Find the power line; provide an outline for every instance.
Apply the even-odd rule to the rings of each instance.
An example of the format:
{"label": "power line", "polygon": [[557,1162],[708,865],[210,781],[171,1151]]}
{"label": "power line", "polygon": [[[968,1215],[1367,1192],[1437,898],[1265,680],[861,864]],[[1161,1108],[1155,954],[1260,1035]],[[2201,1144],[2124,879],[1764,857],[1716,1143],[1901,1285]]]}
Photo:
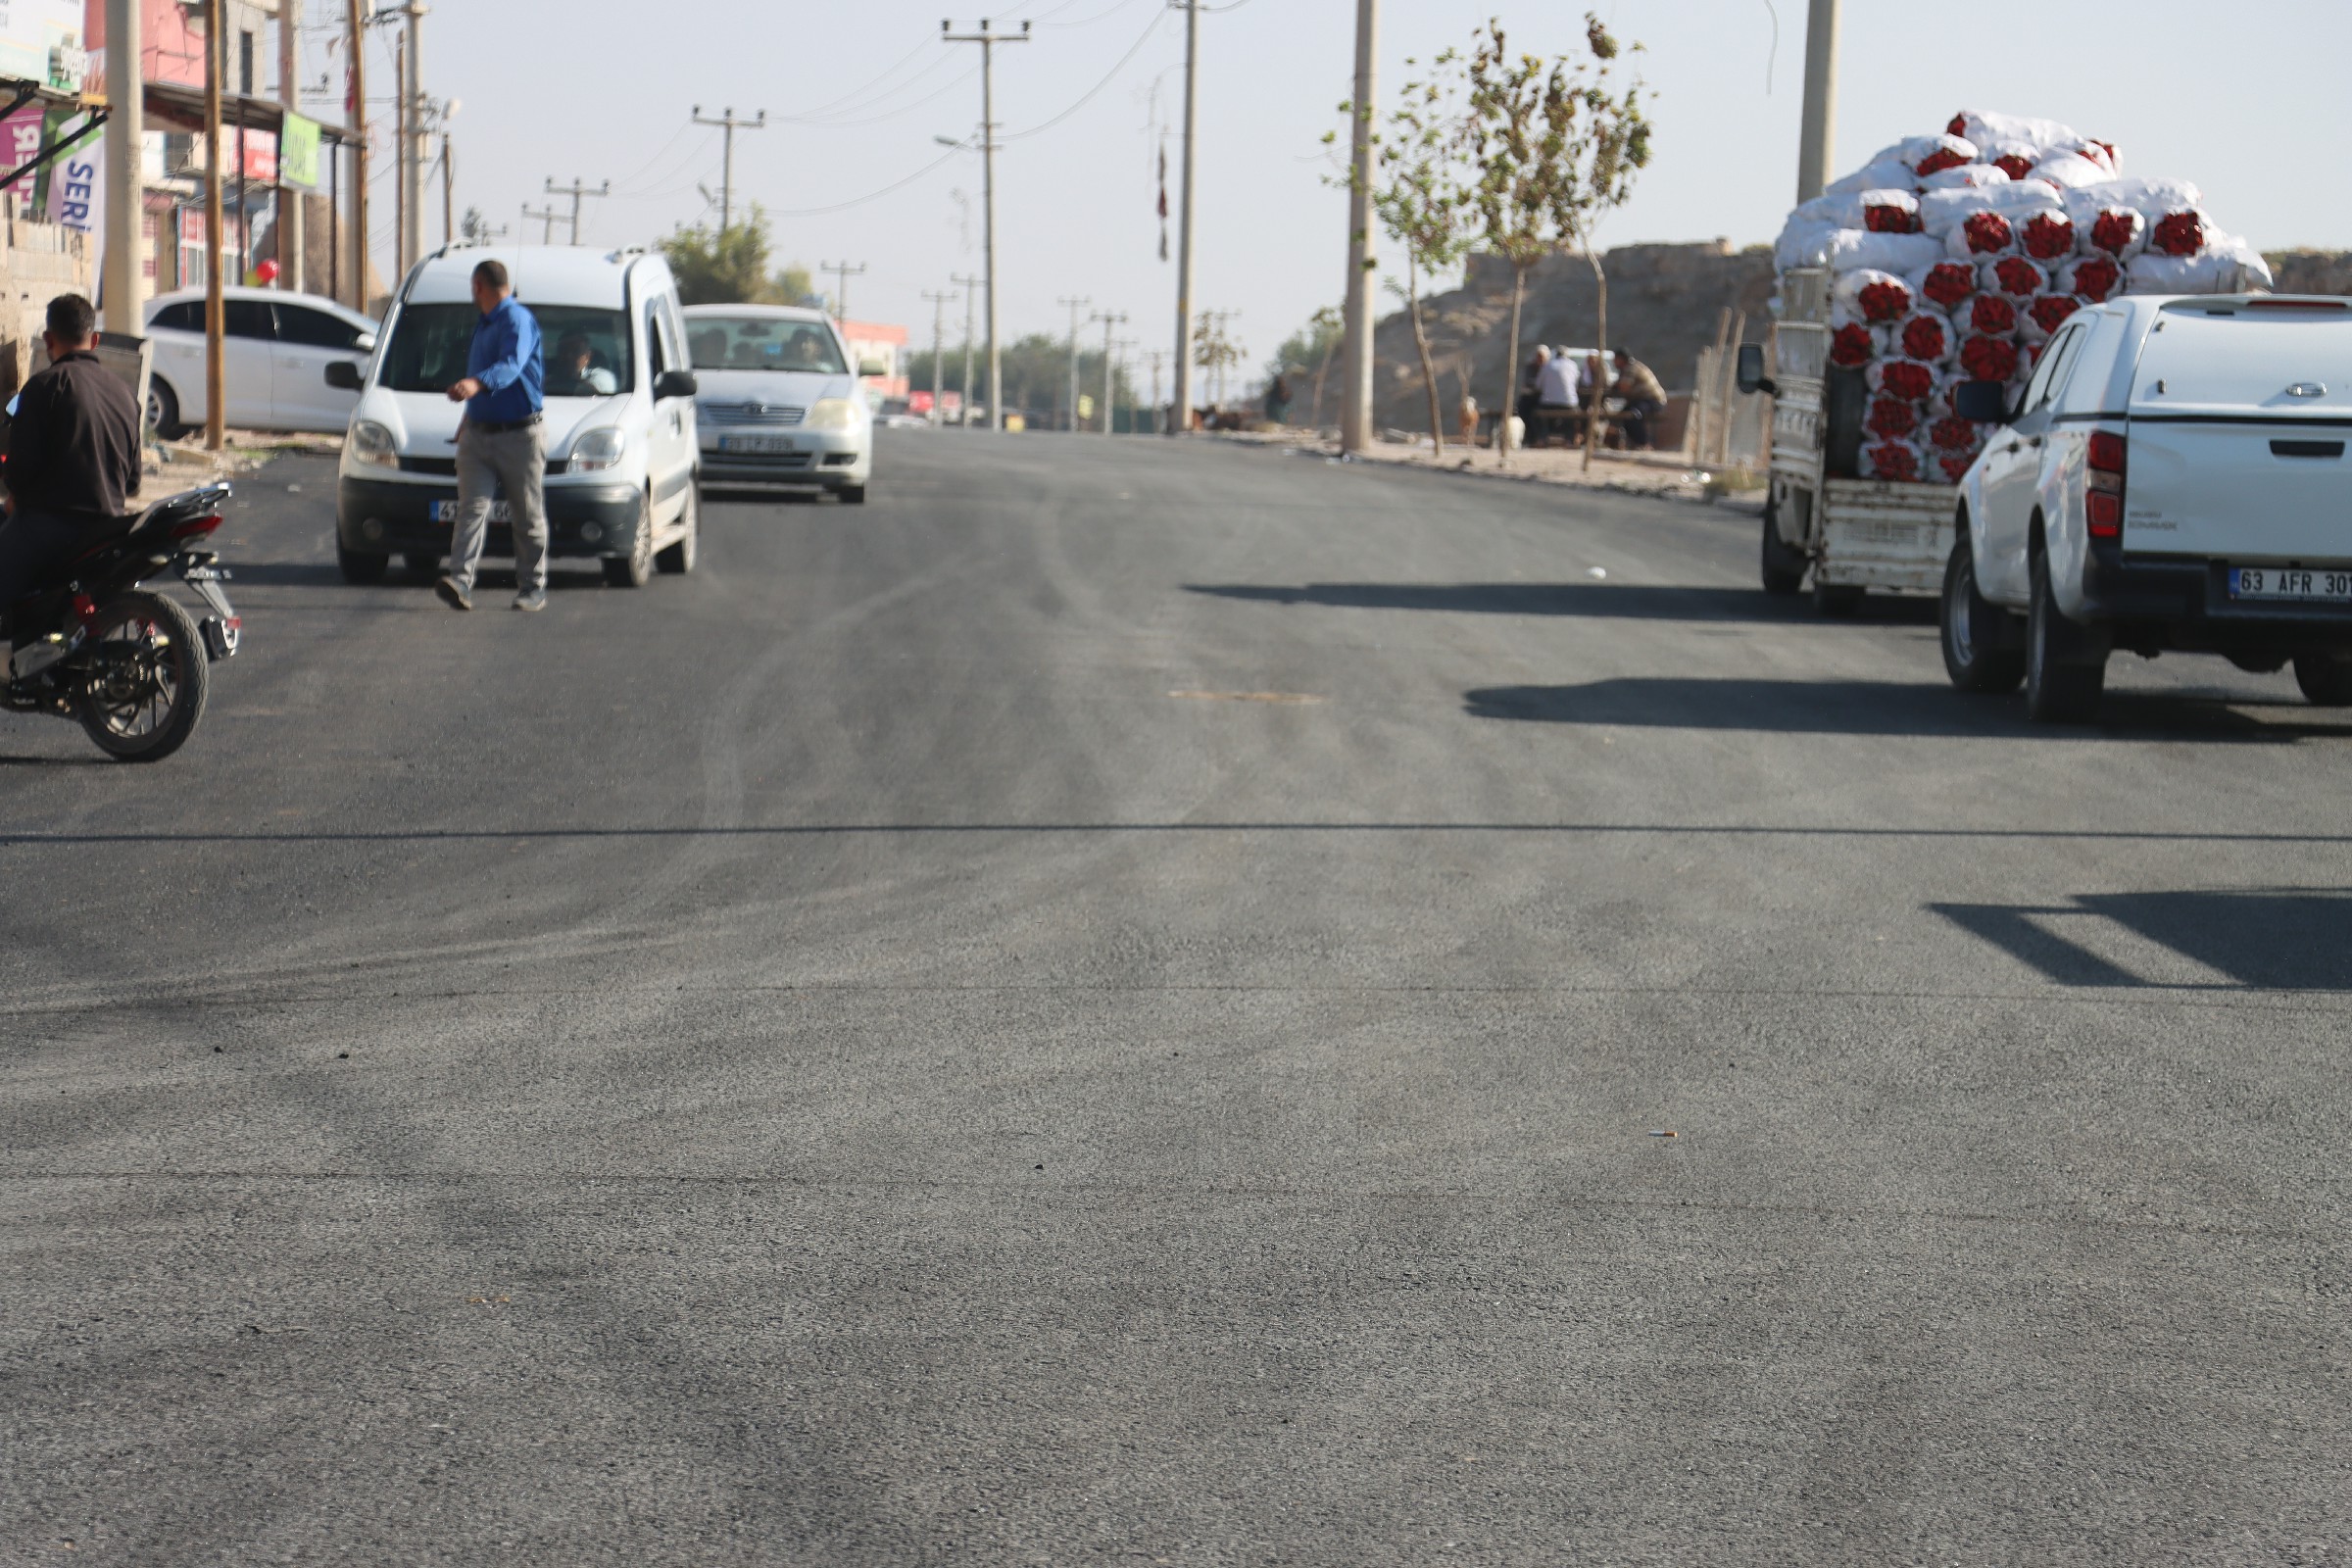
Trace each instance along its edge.
{"label": "power line", "polygon": [[1008,134],[1002,140],[1008,142],[1024,139],[1049,129],[1074,115],[1114,79],[1141,50],[1169,13],[1163,10],[1156,13],[1142,34],[1106,74],[1074,103],[1051,120],[1021,132]]}

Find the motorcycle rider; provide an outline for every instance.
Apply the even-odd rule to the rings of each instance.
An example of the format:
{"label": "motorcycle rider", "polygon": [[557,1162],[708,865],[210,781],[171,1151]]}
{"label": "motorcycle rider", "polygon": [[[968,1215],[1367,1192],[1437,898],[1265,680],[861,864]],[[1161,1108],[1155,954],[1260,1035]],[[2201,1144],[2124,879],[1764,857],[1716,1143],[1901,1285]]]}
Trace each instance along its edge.
{"label": "motorcycle rider", "polygon": [[87,298],[66,293],[48,303],[43,339],[51,364],[26,381],[19,395],[0,482],[5,482],[7,521],[0,525],[0,614],[91,546],[127,529],[126,500],[138,494],[141,474],[140,419],[131,391],[91,353],[97,314]]}

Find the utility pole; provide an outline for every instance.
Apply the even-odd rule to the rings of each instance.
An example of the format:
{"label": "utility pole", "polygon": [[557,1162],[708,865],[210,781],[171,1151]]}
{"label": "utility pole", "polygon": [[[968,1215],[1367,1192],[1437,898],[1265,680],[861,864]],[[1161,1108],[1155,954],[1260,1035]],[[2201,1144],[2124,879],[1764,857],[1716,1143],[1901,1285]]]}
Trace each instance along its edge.
{"label": "utility pole", "polygon": [[1348,453],[1364,452],[1372,441],[1373,341],[1376,259],[1374,255],[1372,194],[1375,175],[1372,135],[1376,85],[1377,0],[1357,0],[1353,92],[1351,98],[1351,174],[1348,204],[1348,276],[1344,296],[1344,345],[1342,406],[1342,450]]}
{"label": "utility pole", "polygon": [[1837,77],[1840,0],[1811,0],[1807,32],[1797,197],[1800,204],[1822,195],[1828,181],[1835,157]]}
{"label": "utility pole", "polygon": [[144,253],[142,199],[143,96],[140,31],[142,8],[138,0],[108,0],[105,15],[108,44],[106,81],[109,114],[104,154],[107,170],[103,293],[106,301],[106,324],[111,331],[143,335]]}
{"label": "utility pole", "polygon": [[453,193],[454,179],[454,145],[445,124],[441,136],[441,149],[442,200],[444,222],[444,246],[453,243],[456,237]]}
{"label": "utility pole", "polygon": [[989,378],[989,419],[992,430],[1003,431],[1000,294],[997,275],[996,206],[994,179],[997,123],[993,114],[993,49],[996,45],[1030,41],[1030,23],[1023,21],[1020,34],[994,34],[989,19],[981,19],[974,33],[955,34],[949,22],[942,21],[942,41],[978,43],[982,51],[983,112],[981,137],[984,171],[984,253]]}
{"label": "utility pole", "polygon": [[401,13],[407,20],[406,44],[405,134],[403,148],[403,200],[405,215],[402,263],[404,272],[420,261],[424,253],[425,121],[427,106],[422,86],[420,24],[429,9],[416,0],[410,0]]}
{"label": "utility pole", "polygon": [[521,217],[525,223],[535,219],[543,220],[543,245],[552,245],[552,224],[562,217],[552,206],[536,211],[527,203],[521,205]]}
{"label": "utility pole", "polygon": [[1194,213],[1200,4],[1198,0],[1182,0],[1186,16],[1186,37],[1182,162],[1179,209],[1179,243],[1174,358],[1174,396],[1166,434],[1173,435],[1190,429],[1193,389],[1191,368],[1194,355],[1192,305],[1195,252]]}
{"label": "utility pole", "polygon": [[941,397],[943,388],[942,358],[944,351],[944,305],[958,297],[955,291],[924,291],[923,297],[934,304],[934,325],[931,378],[932,403],[928,420],[936,429],[943,421]]}
{"label": "utility pole", "polygon": [[1071,313],[1071,324],[1068,342],[1068,409],[1069,428],[1074,433],[1078,428],[1077,401],[1079,392],[1078,351],[1079,312],[1091,303],[1091,299],[1061,297],[1056,303],[1068,307]]}
{"label": "utility pole", "polygon": [[349,96],[349,122],[355,136],[352,144],[351,229],[353,293],[353,306],[365,315],[369,305],[367,280],[368,261],[367,141],[363,0],[346,0]]}
{"label": "utility pole", "polygon": [[221,94],[225,42],[222,36],[223,0],[204,0],[206,64],[205,90],[206,138],[205,196],[207,229],[206,303],[206,449],[219,452],[224,443],[225,364],[224,360],[223,225],[220,162]]}
{"label": "utility pole", "polygon": [[704,118],[698,103],[692,109],[692,123],[722,127],[722,184],[720,199],[722,232],[731,225],[732,165],[732,141],[735,130],[765,128],[766,113],[762,108],[754,119],[739,120],[730,106],[716,119]]}
{"label": "utility pole", "polygon": [[1102,432],[1108,436],[1112,431],[1111,403],[1114,383],[1112,366],[1112,334],[1114,326],[1125,323],[1129,318],[1125,313],[1098,313],[1089,319],[1102,322],[1104,327],[1103,379],[1103,399]]}
{"label": "utility pole", "polygon": [[1167,351],[1154,349],[1148,356],[1152,368],[1152,406],[1155,419],[1160,416],[1160,377]]}
{"label": "utility pole", "polygon": [[979,276],[958,275],[951,276],[951,280],[963,290],[966,310],[960,389],[959,427],[969,426],[972,404],[973,350],[974,346],[973,317],[979,289],[984,281]]}
{"label": "utility pole", "polygon": [[[305,197],[301,189],[283,181],[283,150],[281,138],[276,230],[281,288],[297,292],[305,291],[306,247],[304,238]],[[299,88],[300,59],[301,0],[280,0],[276,24],[279,64],[279,100],[287,113],[301,113]]]}
{"label": "utility pole", "polygon": [[[1112,346],[1120,365],[1124,365],[1131,351],[1137,347],[1139,340],[1128,338],[1118,338]],[[1106,424],[1106,433],[1115,433],[1115,399],[1116,381],[1106,374],[1106,402],[1112,405],[1113,417],[1110,423]],[[1131,433],[1137,433],[1134,420],[1131,416]]]}
{"label": "utility pole", "polygon": [[393,260],[394,274],[393,289],[396,294],[407,264],[408,226],[412,220],[406,197],[406,171],[409,135],[409,103],[405,88],[407,78],[405,42],[396,37],[394,41],[394,106],[392,189],[395,203],[395,225]]}
{"label": "utility pole", "polygon": [[850,277],[863,274],[867,270],[867,264],[859,263],[854,267],[846,263],[834,264],[820,262],[818,270],[833,273],[837,278],[834,314],[837,319],[846,319],[848,316],[847,284]]}
{"label": "utility pole", "polygon": [[610,195],[610,182],[608,178],[598,189],[588,189],[577,175],[569,187],[557,187],[551,176],[546,179],[546,193],[552,195],[568,195],[571,200],[569,219],[569,243],[576,247],[580,242],[580,203],[584,196],[606,197]]}

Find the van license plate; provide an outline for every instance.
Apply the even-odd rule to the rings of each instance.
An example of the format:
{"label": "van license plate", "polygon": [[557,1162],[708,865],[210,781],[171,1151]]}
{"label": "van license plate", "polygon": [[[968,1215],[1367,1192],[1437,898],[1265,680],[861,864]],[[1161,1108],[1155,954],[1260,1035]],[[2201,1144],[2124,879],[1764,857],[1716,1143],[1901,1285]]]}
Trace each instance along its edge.
{"label": "van license plate", "polygon": [[[460,503],[454,500],[439,500],[433,504],[433,516],[436,521],[454,522],[458,515]],[[513,524],[512,504],[508,501],[500,498],[492,503],[491,521],[498,524]]]}
{"label": "van license plate", "polygon": [[2232,599],[2338,602],[2352,603],[2352,570],[2262,567],[2258,568],[2231,568],[2229,573],[2229,592]]}
{"label": "van license plate", "polygon": [[722,453],[759,454],[769,455],[790,453],[796,449],[791,437],[769,435],[726,434],[719,437],[718,446]]}

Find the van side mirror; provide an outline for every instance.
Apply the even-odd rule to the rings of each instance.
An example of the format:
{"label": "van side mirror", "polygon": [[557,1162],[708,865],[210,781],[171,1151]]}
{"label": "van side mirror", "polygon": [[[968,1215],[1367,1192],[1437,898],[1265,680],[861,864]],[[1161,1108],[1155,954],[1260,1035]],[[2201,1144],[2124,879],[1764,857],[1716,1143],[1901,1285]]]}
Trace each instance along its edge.
{"label": "van side mirror", "polygon": [[876,357],[865,357],[858,360],[858,372],[860,377],[887,377],[892,369],[887,359]]}
{"label": "van side mirror", "polygon": [[1741,394],[1766,393],[1777,393],[1777,386],[1764,372],[1764,347],[1757,344],[1742,344],[1738,348],[1736,364],[1736,387]]}
{"label": "van side mirror", "polygon": [[352,346],[355,351],[365,353],[372,353],[377,345],[376,335],[371,331],[363,331],[356,335]]}
{"label": "van side mirror", "polygon": [[336,389],[356,392],[364,390],[364,383],[359,365],[346,361],[331,361],[322,368],[325,384]]}
{"label": "van side mirror", "polygon": [[655,381],[654,396],[657,401],[695,397],[699,390],[699,380],[692,371],[684,369],[669,369],[662,372]]}
{"label": "van side mirror", "polygon": [[1954,409],[1959,417],[1977,423],[2004,425],[2012,421],[2007,404],[2007,389],[2003,383],[1986,380],[1972,380],[1960,384],[1954,392]]}

